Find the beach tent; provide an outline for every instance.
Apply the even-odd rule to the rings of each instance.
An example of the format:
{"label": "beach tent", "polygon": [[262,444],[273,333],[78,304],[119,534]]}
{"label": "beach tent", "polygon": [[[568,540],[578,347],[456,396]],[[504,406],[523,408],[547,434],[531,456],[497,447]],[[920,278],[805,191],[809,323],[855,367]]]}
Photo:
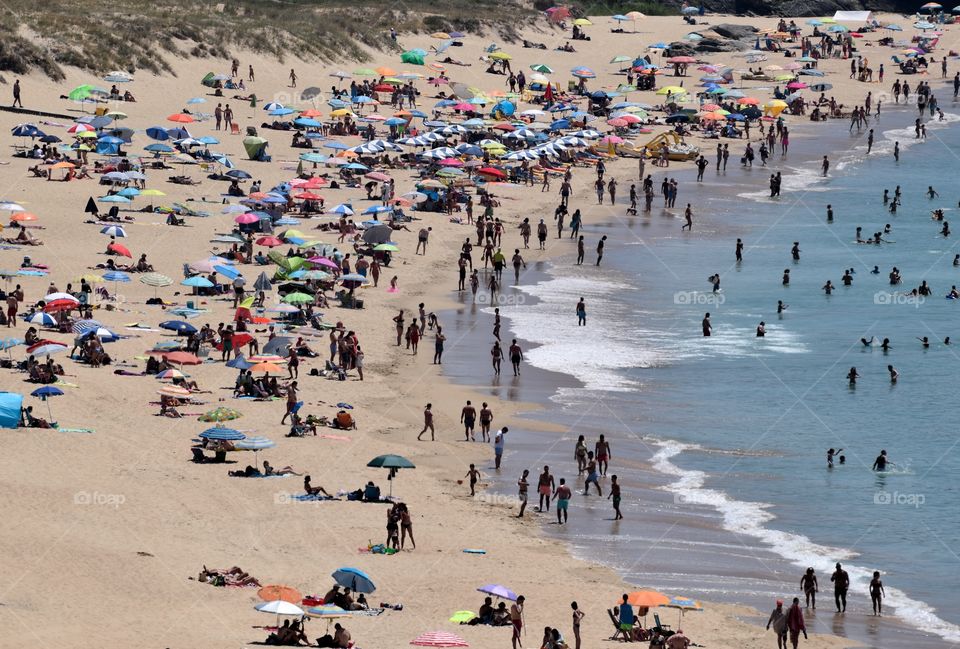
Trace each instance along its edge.
{"label": "beach tent", "polygon": [[243,140],[243,144],[250,160],[269,162],[271,158],[266,152],[268,141],[262,138],[253,136],[249,136]]}
{"label": "beach tent", "polygon": [[841,11],[839,10],[835,12],[834,20],[838,22],[854,22],[865,23],[870,21],[872,17],[872,13],[869,11]]}
{"label": "beach tent", "polygon": [[405,63],[416,65],[424,65],[424,56],[418,51],[413,50],[411,51],[407,51],[402,53],[401,57],[401,61]]}
{"label": "beach tent", "polygon": [[21,420],[21,412],[23,396],[15,393],[4,392],[0,394],[0,427],[5,428],[17,428]]}

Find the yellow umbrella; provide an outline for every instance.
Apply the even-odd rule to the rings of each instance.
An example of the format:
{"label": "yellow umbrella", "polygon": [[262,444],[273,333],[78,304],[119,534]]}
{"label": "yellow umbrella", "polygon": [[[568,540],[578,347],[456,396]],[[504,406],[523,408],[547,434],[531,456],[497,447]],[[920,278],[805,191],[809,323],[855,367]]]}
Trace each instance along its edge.
{"label": "yellow umbrella", "polygon": [[140,192],[139,196],[165,196],[165,193],[157,189],[145,189]]}
{"label": "yellow umbrella", "polygon": [[447,39],[451,38],[449,34],[445,32],[441,32],[439,31],[431,34],[432,39],[433,38],[442,39]]}
{"label": "yellow umbrella", "polygon": [[105,281],[102,276],[93,274],[89,274],[78,277],[76,281],[85,281],[89,283],[101,283]]}
{"label": "yellow umbrella", "polygon": [[658,95],[665,95],[670,94],[675,95],[686,94],[687,90],[685,88],[678,86],[667,86],[660,89],[655,93]]}
{"label": "yellow umbrella", "polygon": [[86,132],[76,133],[75,137],[79,138],[90,139],[95,139],[99,136],[95,132],[89,131],[84,131]]}
{"label": "yellow umbrella", "polygon": [[510,60],[513,58],[510,54],[503,52],[495,52],[490,55],[490,59],[501,60]]}
{"label": "yellow umbrella", "polygon": [[591,21],[585,18],[578,18],[573,21],[573,24],[579,26],[588,26],[593,25]]}

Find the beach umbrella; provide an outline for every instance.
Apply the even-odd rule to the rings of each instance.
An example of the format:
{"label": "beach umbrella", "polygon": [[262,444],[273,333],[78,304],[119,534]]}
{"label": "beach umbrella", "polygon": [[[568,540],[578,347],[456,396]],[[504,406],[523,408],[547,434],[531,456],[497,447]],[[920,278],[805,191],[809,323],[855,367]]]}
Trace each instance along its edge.
{"label": "beach umbrella", "polygon": [[375,457],[366,465],[369,467],[389,469],[388,479],[390,482],[390,494],[392,497],[392,492],[393,478],[396,474],[398,470],[406,468],[411,469],[416,468],[414,464],[406,458],[398,455],[387,454]]}
{"label": "beach umbrella", "polygon": [[41,343],[27,348],[27,353],[37,356],[49,356],[57,353],[61,353],[67,350],[67,345],[50,341],[42,341]]}
{"label": "beach umbrella", "polygon": [[123,238],[127,236],[127,235],[123,227],[116,225],[112,225],[110,226],[106,226],[101,229],[99,233],[114,237]]}
{"label": "beach umbrella", "polygon": [[351,613],[338,606],[332,605],[322,605],[320,606],[308,608],[306,612],[308,616],[330,620],[341,617],[349,616]]}
{"label": "beach umbrella", "polygon": [[140,281],[147,285],[156,288],[172,285],[173,281],[172,279],[162,274],[156,272],[152,272],[141,276]]}
{"label": "beach umbrella", "polygon": [[160,328],[176,332],[179,335],[188,335],[197,331],[197,329],[192,325],[184,321],[174,320],[163,321],[158,325]]}
{"label": "beach umbrella", "polygon": [[48,416],[52,423],[53,419],[49,401],[49,398],[56,396],[62,396],[64,393],[60,388],[48,385],[39,388],[31,392],[31,396],[36,397],[47,403],[48,409]]}
{"label": "beach umbrella", "polygon": [[199,435],[200,438],[209,440],[224,441],[237,441],[245,439],[246,435],[237,430],[218,426],[203,431]]}
{"label": "beach umbrella", "polygon": [[182,113],[176,113],[168,116],[166,120],[170,121],[183,124],[193,123],[195,120],[193,116],[188,114]]}
{"label": "beach umbrella", "polygon": [[660,592],[652,590],[639,590],[628,594],[627,602],[633,606],[649,608],[665,605],[669,603],[670,598]]}
{"label": "beach umbrella", "polygon": [[279,600],[295,604],[301,601],[303,598],[302,594],[296,589],[288,586],[280,585],[267,585],[260,588],[256,593],[263,601],[268,602]]}
{"label": "beach umbrella", "polygon": [[254,365],[246,360],[242,353],[226,363],[225,365],[232,368],[241,370],[245,370],[250,368]]}
{"label": "beach umbrella", "polygon": [[469,645],[465,640],[455,634],[441,631],[434,631],[422,634],[410,642],[411,645],[433,647],[468,647]]}
{"label": "beach umbrella", "polygon": [[179,370],[171,368],[160,372],[155,374],[155,378],[162,380],[169,379],[185,378],[185,374]]}
{"label": "beach umbrella", "polygon": [[695,611],[704,610],[700,602],[691,598],[680,596],[673,596],[667,604],[663,605],[670,608],[674,608],[678,609],[678,628],[684,612],[688,610],[693,610]]}
{"label": "beach umbrella", "polygon": [[48,313],[38,312],[27,318],[27,323],[50,327],[54,327],[58,324],[56,319]]}
{"label": "beach umbrella", "polygon": [[201,363],[200,359],[192,353],[180,351],[175,351],[164,353],[163,356],[167,361],[181,366],[186,365],[200,365]]}
{"label": "beach umbrella", "polygon": [[516,593],[504,586],[497,584],[489,584],[476,589],[480,592],[484,593],[503,599],[512,601],[516,601],[517,597]]}
{"label": "beach umbrella", "polygon": [[265,602],[254,607],[257,611],[265,613],[274,614],[277,616],[277,626],[280,626],[279,621],[279,616],[303,616],[305,612],[298,606],[290,602],[282,600],[276,600]]}
{"label": "beach umbrella", "polygon": [[196,276],[192,276],[180,282],[182,285],[197,288],[211,288],[215,285],[203,275],[197,275]]}
{"label": "beach umbrella", "polygon": [[189,390],[175,385],[167,385],[156,391],[160,395],[179,399],[188,398],[191,394]]}
{"label": "beach umbrella", "polygon": [[357,568],[349,567],[341,567],[331,575],[335,582],[342,587],[351,589],[353,591],[367,594],[375,592],[376,588],[370,577],[365,573]]}

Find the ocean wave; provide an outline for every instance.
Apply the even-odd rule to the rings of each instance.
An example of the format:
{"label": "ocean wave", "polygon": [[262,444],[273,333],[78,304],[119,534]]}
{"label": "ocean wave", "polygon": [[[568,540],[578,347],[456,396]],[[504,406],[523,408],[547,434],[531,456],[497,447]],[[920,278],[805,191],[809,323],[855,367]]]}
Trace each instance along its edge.
{"label": "ocean wave", "polygon": [[[774,506],[770,503],[738,501],[721,491],[704,487],[708,475],[702,471],[681,469],[671,460],[683,452],[704,450],[700,445],[669,441],[659,441],[660,448],[652,458],[653,466],[662,473],[676,477],[675,482],[662,488],[679,496],[683,503],[710,507],[721,513],[723,529],[757,539],[774,552],[801,568],[812,567],[822,574],[831,574],[836,561],[845,562],[859,556],[854,551],[815,543],[805,535],[772,529],[765,526],[776,518],[768,510]],[[905,623],[923,631],[935,634],[950,642],[960,642],[960,627],[940,618],[933,607],[924,602],[910,598],[904,591],[886,586],[885,604]],[[851,591],[866,592],[872,576],[872,569],[846,563],[844,567],[850,575]]]}

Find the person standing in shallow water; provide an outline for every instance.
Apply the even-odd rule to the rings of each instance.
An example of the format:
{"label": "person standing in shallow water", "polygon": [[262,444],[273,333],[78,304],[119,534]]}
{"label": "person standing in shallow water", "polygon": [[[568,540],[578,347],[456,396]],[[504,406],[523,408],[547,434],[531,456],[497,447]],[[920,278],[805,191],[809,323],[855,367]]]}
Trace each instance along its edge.
{"label": "person standing in shallow water", "polygon": [[586,311],[585,302],[582,296],[576,306],[576,312],[578,320],[578,326],[586,326]]}
{"label": "person standing in shallow water", "polygon": [[704,317],[702,321],[702,333],[705,338],[711,336],[712,330],[712,325],[710,319],[710,314],[711,313],[707,312]]}

